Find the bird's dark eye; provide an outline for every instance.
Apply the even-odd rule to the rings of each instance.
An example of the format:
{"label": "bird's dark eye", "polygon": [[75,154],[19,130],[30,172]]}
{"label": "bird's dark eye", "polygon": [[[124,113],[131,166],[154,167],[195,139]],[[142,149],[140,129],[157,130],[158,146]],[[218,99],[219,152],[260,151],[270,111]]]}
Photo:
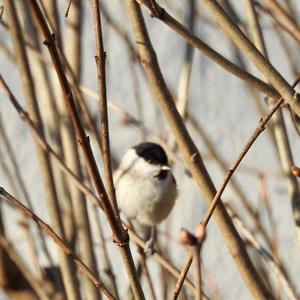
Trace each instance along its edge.
{"label": "bird's dark eye", "polygon": [[146,161],[151,164],[153,164],[154,163],[152,159],[148,158],[147,157]]}
{"label": "bird's dark eye", "polygon": [[167,178],[168,174],[168,170],[161,170],[158,174],[153,177],[155,177],[159,179],[159,180],[163,180]]}

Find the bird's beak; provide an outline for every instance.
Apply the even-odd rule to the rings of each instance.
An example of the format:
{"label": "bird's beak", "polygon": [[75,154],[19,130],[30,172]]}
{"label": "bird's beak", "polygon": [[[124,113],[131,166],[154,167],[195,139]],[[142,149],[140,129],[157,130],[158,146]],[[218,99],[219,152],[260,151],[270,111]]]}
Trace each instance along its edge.
{"label": "bird's beak", "polygon": [[171,168],[169,166],[165,165],[164,164],[161,168],[161,170],[170,170]]}

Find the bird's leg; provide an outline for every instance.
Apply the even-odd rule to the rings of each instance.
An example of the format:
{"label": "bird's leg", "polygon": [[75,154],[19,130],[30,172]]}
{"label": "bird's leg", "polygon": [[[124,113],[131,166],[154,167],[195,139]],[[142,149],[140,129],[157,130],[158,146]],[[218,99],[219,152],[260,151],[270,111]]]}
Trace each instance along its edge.
{"label": "bird's leg", "polygon": [[152,255],[154,253],[154,249],[153,248],[155,240],[156,234],[156,228],[157,227],[153,226],[151,228],[150,236],[148,240],[146,241],[146,245],[144,249],[144,253],[147,255]]}

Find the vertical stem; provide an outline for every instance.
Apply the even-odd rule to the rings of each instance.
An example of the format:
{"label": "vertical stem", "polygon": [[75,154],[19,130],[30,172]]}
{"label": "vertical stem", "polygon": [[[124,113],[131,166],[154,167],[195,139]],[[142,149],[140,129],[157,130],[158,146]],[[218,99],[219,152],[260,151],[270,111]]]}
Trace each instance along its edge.
{"label": "vertical stem", "polygon": [[253,0],[245,0],[246,13],[247,13],[249,27],[249,31],[251,35],[253,43],[262,54],[267,58],[267,53],[265,44],[263,40],[263,35],[259,22],[258,17]]}
{"label": "vertical stem", "polygon": [[101,250],[100,255],[101,259],[100,260],[102,263],[103,272],[109,277],[110,282],[113,287],[114,293],[116,298],[120,300],[118,289],[118,287],[116,283],[116,279],[114,274],[113,271],[112,265],[109,258],[108,251],[106,243],[103,232],[102,226],[100,222],[100,218],[98,212],[98,207],[95,205],[91,205],[91,210],[93,214],[96,225],[97,234],[99,237],[101,245],[100,244]]}
{"label": "vertical stem", "polygon": [[[141,259],[141,265],[146,278],[146,280],[148,284],[150,293],[150,297],[152,300],[156,300],[157,298],[155,294],[155,292],[153,282],[150,275],[149,269],[147,265],[147,261],[145,253],[141,253],[140,257]],[[140,250],[143,251],[143,250],[144,249]]]}
{"label": "vertical stem", "polygon": [[109,130],[107,104],[106,77],[106,69],[105,65],[106,55],[104,48],[102,33],[102,28],[100,12],[100,5],[98,0],[92,0],[93,10],[93,15],[95,31],[96,47],[97,54],[96,55],[96,61],[98,76],[99,99],[100,107],[100,116],[102,153],[102,157],[104,165],[104,170],[109,199],[115,211],[116,215],[118,215],[118,211],[116,198],[114,185],[113,180],[110,153]]}
{"label": "vertical stem", "polygon": [[[194,48],[187,42],[185,46],[184,59],[184,63],[181,72],[178,87],[178,99],[176,105],[179,112],[183,119],[186,119],[187,106],[189,95],[189,90],[191,79],[191,73],[192,69],[193,59]],[[189,0],[188,14],[187,19],[188,24],[187,29],[192,33],[194,33],[195,22],[196,16],[196,0]]]}
{"label": "vertical stem", "polygon": [[193,245],[194,261],[194,272],[195,290],[195,300],[202,300],[202,291],[201,272],[201,260],[200,256],[201,252],[201,246],[197,245],[195,245],[194,247]]}

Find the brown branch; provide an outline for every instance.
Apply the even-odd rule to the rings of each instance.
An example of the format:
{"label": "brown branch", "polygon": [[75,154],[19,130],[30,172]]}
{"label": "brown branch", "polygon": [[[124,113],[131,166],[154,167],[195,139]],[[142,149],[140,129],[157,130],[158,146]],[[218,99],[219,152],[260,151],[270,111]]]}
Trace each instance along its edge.
{"label": "brown branch", "polygon": [[[297,43],[300,47],[300,29],[293,16],[286,11],[277,0],[267,0],[263,2],[266,8],[270,13],[270,15],[273,19],[273,17],[277,19],[278,21],[282,26]],[[280,18],[276,18],[277,17],[275,16],[279,17]]]}
{"label": "brown branch", "polygon": [[104,166],[104,170],[108,195],[115,212],[118,216],[118,208],[116,198],[115,190],[113,181],[111,161],[110,154],[110,149],[109,126],[108,121],[107,102],[106,79],[106,69],[105,64],[106,58],[106,54],[104,50],[104,46],[102,34],[102,28],[100,12],[101,8],[98,0],[92,0],[93,13],[93,17],[95,30],[96,48],[97,53],[95,57],[97,67],[98,79],[99,100],[100,108],[100,118],[101,136],[102,154],[102,158]]}
{"label": "brown branch", "polygon": [[202,290],[201,265],[201,261],[200,257],[201,251],[201,246],[199,245],[195,245],[194,247],[193,245],[194,261],[194,276],[196,289],[195,290],[195,300],[201,300],[202,298]]}
{"label": "brown branch", "polygon": [[[160,20],[171,28],[183,38],[187,42],[200,51],[223,68],[234,75],[243,80],[254,88],[264,93],[273,98],[279,98],[280,96],[274,88],[247,72],[241,69],[241,68],[234,64],[214,50],[199,38],[192,34],[180,23],[171,16],[153,0],[135,0],[141,3],[150,9],[152,15]],[[154,12],[152,6],[148,3],[154,3],[157,8]],[[160,13],[157,14],[156,15],[155,11]]]}
{"label": "brown branch", "polygon": [[[127,5],[140,55],[143,66],[147,75],[148,81],[152,91],[159,103],[167,119],[175,137],[182,154],[189,167],[195,181],[203,192],[208,203],[210,204],[216,192],[216,190],[206,169],[199,152],[188,132],[176,108],[172,97],[166,85],[157,61],[155,52],[150,41],[140,8],[136,1],[132,0],[127,0]],[[255,269],[247,253],[243,242],[237,232],[230,219],[222,202],[219,202],[215,216],[231,253],[234,253],[234,258],[245,281],[256,298],[261,299],[268,298],[270,295],[264,284]]]}
{"label": "brown branch", "polygon": [[86,159],[88,163],[89,169],[97,191],[100,197],[100,200],[111,224],[113,231],[117,238],[124,238],[124,240],[127,240],[126,233],[117,222],[114,222],[115,218],[108,201],[107,197],[96,163],[90,146],[88,137],[86,136],[79,117],[76,107],[75,102],[66,77],[62,67],[61,63],[56,46],[55,41],[55,37],[51,33],[47,25],[39,7],[35,0],[29,0],[30,5],[37,20],[37,21],[41,28],[46,39],[44,43],[48,48],[49,51],[58,76],[64,93],[64,97],[69,111],[78,137],[84,153]]}
{"label": "brown branch", "polygon": [[74,94],[77,101],[83,113],[84,122],[86,122],[86,126],[93,136],[96,142],[99,149],[99,152],[102,153],[102,148],[100,138],[99,139],[100,134],[97,129],[97,128],[90,111],[83,97],[78,84],[78,80],[75,73],[74,72],[62,49],[58,48],[59,54],[62,59],[64,65],[65,65],[71,85],[74,90]]}
{"label": "brown branch", "polygon": [[245,5],[249,26],[249,32],[253,43],[262,54],[267,58],[267,53],[266,46],[264,42],[262,30],[260,24],[259,25],[258,15],[255,8],[254,1],[255,0],[247,0],[245,1]]}
{"label": "brown branch", "polygon": [[141,253],[140,252],[141,264],[142,270],[144,273],[146,278],[147,284],[148,282],[149,294],[149,298],[150,296],[152,300],[157,300],[157,298],[155,294],[155,290],[154,288],[153,281],[151,278],[148,266],[147,265],[147,261],[145,253],[142,252],[145,251],[141,248],[139,249]]}
{"label": "brown branch", "polygon": [[269,194],[268,195],[266,179],[264,175],[261,174],[256,177],[258,177],[260,194],[264,204],[267,214],[268,220],[269,220],[271,235],[271,243],[270,248],[272,251],[272,253],[276,259],[277,262],[282,266],[281,260],[279,252],[279,241],[276,228],[277,223],[276,223],[273,212],[272,211]]}
{"label": "brown branch", "polygon": [[300,117],[300,97],[281,75],[265,58],[251,42],[246,36],[239,28],[230,18],[216,0],[203,0],[203,2],[219,24],[232,40],[255,65],[257,68],[274,87],[291,107],[294,112]]}
{"label": "brown branch", "polygon": [[258,126],[251,136],[250,138],[244,147],[242,151],[236,160],[233,164],[229,169],[220,188],[214,197],[214,198],[208,210],[201,223],[202,223],[204,227],[206,227],[224,191],[232,176],[242,160],[245,156],[253,144],[260,134],[264,131],[265,127],[265,126],[272,116],[276,111],[281,106],[284,101],[281,97],[275,104],[270,112],[262,119],[260,121]]}
{"label": "brown branch", "polygon": [[114,294],[117,299],[120,299],[119,294],[118,288],[114,272],[113,273],[113,269],[108,253],[109,253],[107,247],[106,242],[104,236],[103,229],[101,224],[97,205],[94,204],[91,209],[96,223],[96,235],[99,237],[101,245],[100,258],[101,263],[102,261],[102,266],[104,274],[108,276],[112,286]]}
{"label": "brown branch", "polygon": [[88,187],[83,184],[81,179],[77,177],[77,175],[65,165],[61,158],[46,141],[29,116],[27,112],[23,110],[19,103],[12,93],[0,74],[0,83],[4,91],[7,95],[12,104],[18,113],[22,121],[28,126],[31,131],[33,137],[45,152],[49,153],[57,164],[61,171],[71,178],[76,185],[83,193],[92,198],[95,205],[99,206],[99,200]]}
{"label": "brown branch", "polygon": [[85,159],[87,163],[89,171],[100,201],[99,205],[101,204],[105,212],[113,234],[113,237],[119,247],[120,252],[136,299],[144,299],[144,298],[141,286],[137,276],[134,264],[129,245],[129,236],[122,226],[120,220],[116,216],[110,202],[102,181],[88,138],[86,135],[80,120],[76,107],[73,95],[69,85],[60,60],[55,42],[55,37],[51,33],[38,4],[37,4],[36,0],[28,0],[37,22],[46,40],[44,43],[47,47],[51,56],[52,62],[55,67],[63,92],[65,101],[71,117],[76,133],[78,139],[83,151]]}
{"label": "brown branch", "polygon": [[53,240],[64,253],[74,261],[74,262],[89,279],[90,279],[100,292],[101,292],[109,299],[115,299],[113,295],[107,290],[103,283],[99,281],[89,268],[76,256],[73,252],[63,241],[52,229],[51,227],[44,222],[36,215],[19,201],[7,192],[5,191],[3,187],[0,187],[0,193],[1,197],[11,204],[21,212],[28,218],[33,220],[46,234],[50,236]]}
{"label": "brown branch", "polygon": [[[192,256],[188,258],[192,261],[194,258],[194,264],[193,268],[194,270],[195,292],[194,291],[195,297],[193,297],[197,300],[201,300],[203,292],[202,291],[202,279],[201,254],[202,246],[206,236],[205,228],[201,223],[196,226],[195,234],[194,234],[185,229],[181,229],[181,242],[191,248],[191,254]],[[189,266],[189,260],[188,260],[183,270],[187,267]]]}
{"label": "brown branch", "polygon": [[181,271],[180,275],[177,280],[175,288],[173,292],[172,300],[177,300],[178,297],[184,282],[186,278],[188,272],[192,263],[194,255],[191,251],[190,253],[187,260],[184,265],[184,266]]}
{"label": "brown branch", "polygon": [[[253,207],[250,201],[247,197],[234,177],[232,177],[229,183],[230,183],[233,190],[241,202],[246,211],[249,215],[253,221],[255,225],[259,230],[268,245],[271,246],[271,241],[266,230],[262,225],[257,218],[257,211]],[[189,111],[188,116],[188,120],[190,124],[191,124],[193,128],[203,141],[208,149],[210,154],[214,159],[220,167],[225,175],[229,168],[226,161],[222,157],[208,136],[208,135],[193,115]],[[240,166],[240,171],[243,171],[242,166]],[[255,173],[254,175],[256,175],[256,171]]]}

